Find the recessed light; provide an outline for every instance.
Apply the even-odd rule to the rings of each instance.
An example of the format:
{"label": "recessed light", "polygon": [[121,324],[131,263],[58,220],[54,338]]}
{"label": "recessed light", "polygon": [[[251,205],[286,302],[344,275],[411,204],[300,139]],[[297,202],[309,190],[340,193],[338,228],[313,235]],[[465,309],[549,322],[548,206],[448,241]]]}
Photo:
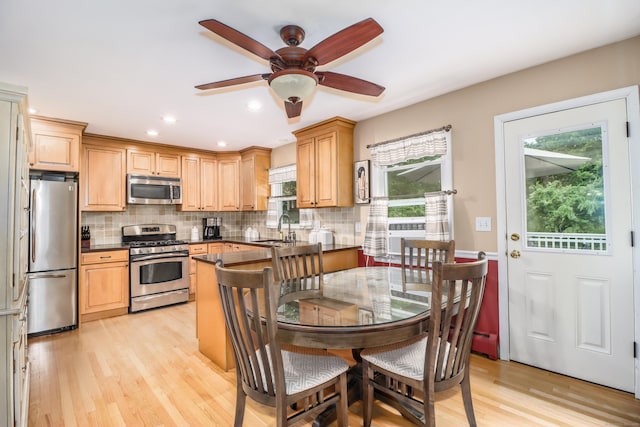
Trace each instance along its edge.
{"label": "recessed light", "polygon": [[162,118],[165,123],[167,123],[171,124],[176,123],[177,119],[173,116],[169,115],[166,115]]}
{"label": "recessed light", "polygon": [[217,146],[222,147],[226,147],[227,145],[228,144],[224,141],[218,141],[217,144]]}
{"label": "recessed light", "polygon": [[256,100],[252,100],[247,103],[247,108],[251,111],[258,111],[262,108],[262,104],[258,101]]}
{"label": "recessed light", "polygon": [[146,131],[147,135],[154,137],[159,135],[158,131],[151,129]]}
{"label": "recessed light", "polygon": [[34,108],[29,108],[28,111],[30,114],[34,114],[38,113],[38,110]]}

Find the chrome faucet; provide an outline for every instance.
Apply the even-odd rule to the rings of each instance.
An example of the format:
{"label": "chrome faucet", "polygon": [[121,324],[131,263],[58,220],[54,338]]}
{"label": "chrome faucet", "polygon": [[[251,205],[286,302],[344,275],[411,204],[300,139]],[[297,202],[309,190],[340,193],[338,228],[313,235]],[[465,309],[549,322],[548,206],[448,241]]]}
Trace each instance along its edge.
{"label": "chrome faucet", "polygon": [[[290,218],[288,214],[282,214],[279,219],[278,221],[278,225],[277,229],[280,234],[280,239],[284,241],[284,242],[288,242],[292,241],[291,222]],[[288,232],[286,237],[284,239],[282,236],[282,222],[285,217],[287,219],[288,227]]]}

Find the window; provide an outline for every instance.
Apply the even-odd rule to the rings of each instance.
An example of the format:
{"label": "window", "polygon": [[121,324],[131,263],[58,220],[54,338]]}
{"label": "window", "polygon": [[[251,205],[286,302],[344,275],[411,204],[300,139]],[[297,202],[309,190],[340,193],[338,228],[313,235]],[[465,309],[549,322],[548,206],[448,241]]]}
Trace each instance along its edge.
{"label": "window", "polygon": [[271,184],[271,194],[276,204],[277,214],[276,212],[277,218],[284,214],[288,215],[292,225],[299,224],[299,220],[300,214],[296,204],[296,180],[291,181],[283,181],[285,182]]}
{"label": "window", "polygon": [[[366,255],[390,257],[392,261],[400,252],[400,242],[402,238],[421,239],[435,235],[441,237],[445,229],[449,237],[453,239],[453,204],[448,202],[446,206],[446,222],[436,218],[427,221],[425,210],[425,193],[452,190],[452,169],[450,149],[450,135],[447,128],[380,144],[372,149],[373,170],[372,175],[372,194],[374,198],[369,214],[369,223],[363,246]],[[382,202],[374,206],[375,198]]]}
{"label": "window", "polygon": [[267,228],[276,228],[280,217],[284,214],[288,215],[292,227],[306,227],[311,225],[311,212],[307,209],[298,209],[296,201],[296,165],[290,165],[282,167],[270,169],[269,174],[269,181],[271,185],[271,195],[267,215]]}
{"label": "window", "polygon": [[[388,196],[388,213],[389,223],[423,221],[425,217],[425,204],[424,193],[452,189],[452,179],[451,154],[427,156],[421,158],[407,160],[387,166],[373,166],[373,190],[375,196]],[[452,223],[452,213],[450,208],[450,223]]]}

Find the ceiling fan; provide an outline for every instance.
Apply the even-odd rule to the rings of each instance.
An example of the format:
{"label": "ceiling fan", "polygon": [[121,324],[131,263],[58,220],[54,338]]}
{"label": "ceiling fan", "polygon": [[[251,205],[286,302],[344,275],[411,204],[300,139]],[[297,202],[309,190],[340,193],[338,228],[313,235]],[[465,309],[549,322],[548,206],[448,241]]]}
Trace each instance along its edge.
{"label": "ceiling fan", "polygon": [[287,46],[274,51],[244,34],[214,19],[203,20],[198,23],[214,33],[236,45],[268,61],[272,72],[229,79],[195,86],[198,89],[205,90],[225,87],[263,80],[267,80],[270,86],[283,101],[288,118],[298,117],[301,113],[303,100],[312,94],[318,84],[340,90],[371,96],[379,96],[386,88],[374,83],[343,74],[326,71],[316,71],[316,67],[329,63],[351,52],[375,38],[383,32],[382,28],[373,18],[368,18],[344,29],[323,40],[309,50],[299,47],[305,36],[304,30],[296,25],[287,25],[281,28],[280,36]]}

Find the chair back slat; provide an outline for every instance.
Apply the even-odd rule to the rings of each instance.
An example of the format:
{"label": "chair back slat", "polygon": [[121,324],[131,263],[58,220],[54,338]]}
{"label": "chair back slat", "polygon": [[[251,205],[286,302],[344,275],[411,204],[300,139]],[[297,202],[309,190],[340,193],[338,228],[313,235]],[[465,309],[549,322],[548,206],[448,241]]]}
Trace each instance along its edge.
{"label": "chair back slat", "polygon": [[407,239],[401,238],[401,264],[403,271],[402,277],[404,285],[408,282],[429,283],[431,275],[428,270],[431,268],[434,262],[439,261],[446,263],[453,263],[455,260],[455,240],[444,241]]}
{"label": "chair back slat", "polygon": [[459,376],[463,375],[469,358],[474,330],[483,297],[488,267],[486,258],[474,262],[464,263],[446,263],[439,261],[433,263],[433,275],[431,309],[430,319],[424,370],[426,383],[435,384],[453,379],[457,381]]}
{"label": "chair back slat", "polygon": [[272,259],[276,282],[279,282],[279,305],[300,297],[304,294],[305,297],[322,296],[323,271],[322,250],[321,243],[311,245],[274,247],[272,249]]}
{"label": "chair back slat", "polygon": [[279,381],[284,390],[281,348],[276,336],[277,323],[273,298],[274,281],[271,267],[258,271],[233,270],[216,267],[216,276],[226,324],[236,361],[236,368],[239,372],[238,379],[242,381],[244,391],[253,398],[264,403],[274,401]]}

